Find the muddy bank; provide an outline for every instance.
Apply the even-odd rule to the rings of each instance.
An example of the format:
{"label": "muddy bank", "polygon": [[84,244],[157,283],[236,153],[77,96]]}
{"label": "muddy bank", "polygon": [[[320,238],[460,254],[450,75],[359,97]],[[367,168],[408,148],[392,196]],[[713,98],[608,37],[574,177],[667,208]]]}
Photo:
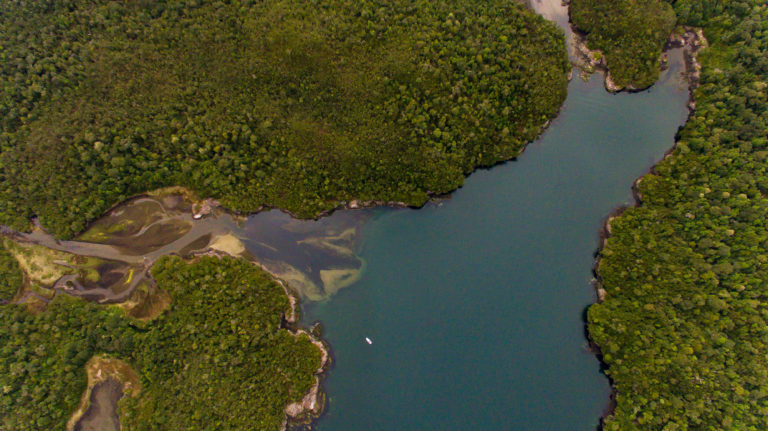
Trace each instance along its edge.
{"label": "muddy bank", "polygon": [[[343,211],[332,217],[326,217],[316,221],[298,220],[281,211],[265,211],[244,219],[218,207],[213,202],[194,203],[182,195],[154,194],[137,197],[115,207],[74,240],[60,241],[38,228],[27,234],[5,229],[4,235],[20,248],[34,250],[29,260],[40,261],[44,256],[48,274],[57,274],[38,283],[44,289],[63,292],[101,303],[121,303],[135,299],[136,292],[143,290],[155,294],[157,289],[148,271],[157,259],[165,255],[191,256],[213,251],[257,262],[264,270],[286,283],[303,298],[315,301],[325,299],[358,280],[364,271],[365,263],[357,254],[360,227],[370,216],[369,210]],[[85,269],[73,263],[77,256],[94,261]],[[353,207],[362,207],[361,203],[351,202]],[[31,278],[40,278],[29,271]]]}
{"label": "muddy bank", "polygon": [[140,391],[138,376],[129,364],[120,360],[97,354],[86,363],[87,387],[81,399],[80,405],[71,417],[67,424],[66,431],[119,431],[118,402],[124,395],[134,397],[139,395]]}
{"label": "muddy bank", "polygon": [[[173,298],[159,290],[150,273],[151,266],[162,256],[172,254],[190,258],[203,255],[243,257],[276,276],[282,275],[275,262],[293,269],[296,280],[310,279],[313,273],[320,284],[317,295],[318,299],[348,284],[362,269],[362,263],[356,256],[357,233],[360,217],[336,217],[319,222],[300,222],[283,213],[265,212],[249,223],[237,219],[211,202],[196,204],[180,194],[150,194],[136,198],[115,207],[72,241],[59,241],[39,228],[28,234],[7,230],[3,240],[24,269],[29,291],[20,298],[23,303],[41,296],[41,307],[56,294],[68,294],[96,302],[115,304],[130,316],[142,320],[151,320],[167,309]],[[88,385],[80,406],[71,418],[67,430],[120,430],[117,403],[124,393],[131,394],[137,380],[127,364],[109,358],[95,357],[87,365]],[[285,407],[286,425],[312,422],[323,410],[324,398],[320,385],[321,377],[330,364],[330,351],[319,338],[298,327],[299,311],[299,290],[277,278],[289,300],[289,309],[284,312],[284,326],[297,337],[307,336],[321,352],[321,364],[315,372],[315,383],[302,400]],[[247,234],[254,240],[248,248],[243,240]]]}
{"label": "muddy bank", "polygon": [[[296,279],[310,279],[314,273],[322,288],[317,299],[347,285],[362,271],[362,262],[356,257],[357,233],[363,212],[349,213],[319,222],[301,222],[279,212],[265,212],[247,224],[211,203],[195,204],[182,195],[139,196],[115,207],[73,241],[58,241],[40,228],[29,234],[8,231],[7,242],[35,287],[51,297],[59,292],[98,302],[116,304],[136,319],[151,320],[167,308],[173,298],[158,289],[149,271],[156,260],[169,253],[191,258],[202,255],[242,257],[277,276],[282,275],[276,263],[292,268]],[[115,373],[112,359],[96,357],[87,365],[88,385],[79,407],[70,420],[69,430],[119,430],[117,402],[131,388],[126,388],[124,376]],[[325,398],[320,385],[321,377],[330,364],[330,350],[318,337],[298,327],[299,313],[299,290],[277,277],[289,300],[289,309],[284,312],[283,326],[296,336],[307,337],[321,351],[321,364],[315,372],[315,383],[301,401],[287,405],[285,426],[310,423],[323,412]],[[243,240],[246,235],[251,239],[249,248]],[[24,298],[31,298],[36,293],[30,292]]]}
{"label": "muddy bank", "polygon": [[115,379],[110,378],[105,381],[98,384],[92,389],[90,399],[90,406],[83,415],[80,421],[74,426],[73,431],[120,431],[120,425],[117,410],[117,403],[123,395],[122,384]]}

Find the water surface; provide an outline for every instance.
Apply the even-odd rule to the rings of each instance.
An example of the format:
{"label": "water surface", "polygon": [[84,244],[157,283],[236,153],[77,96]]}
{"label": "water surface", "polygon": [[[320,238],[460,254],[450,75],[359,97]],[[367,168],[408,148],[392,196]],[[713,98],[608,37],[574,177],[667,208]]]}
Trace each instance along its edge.
{"label": "water surface", "polygon": [[[686,115],[687,91],[681,79],[682,55],[679,49],[670,55],[671,67],[649,92],[613,95],[604,91],[599,75],[587,82],[574,78],[561,113],[540,140],[530,145],[517,161],[474,173],[450,199],[418,210],[388,209],[341,211],[319,221],[299,221],[275,210],[240,219],[217,209],[203,218],[193,216],[192,204],[175,195],[144,196],[117,207],[76,241],[60,242],[41,232],[16,237],[25,242],[104,260],[96,286],[89,285],[78,272],[52,287],[101,301],[118,302],[134,297],[142,282],[149,297],[154,287],[146,271],[159,256],[171,253],[190,255],[215,251],[252,259],[297,290],[305,298],[305,323],[321,320],[335,356],[335,366],[324,380],[330,406],[316,427],[327,431],[392,430],[593,430],[608,402],[609,386],[594,355],[587,349],[582,316],[586,307],[595,300],[591,272],[601,224],[614,207],[631,202],[631,183],[664,155]],[[103,406],[115,396],[114,388],[107,385],[95,388],[91,415],[77,426],[117,426],[114,412]],[[565,9],[555,0],[531,0],[531,5],[548,18],[566,26]]]}
{"label": "water surface", "polygon": [[74,427],[74,431],[118,431],[121,429],[116,408],[119,399],[123,396],[122,385],[117,379],[110,378],[95,385],[90,396],[90,404],[83,416]]}
{"label": "water surface", "polygon": [[680,51],[671,54],[672,67],[649,92],[613,95],[604,91],[600,75],[587,82],[574,78],[562,112],[541,139],[529,146],[519,160],[472,174],[450,200],[418,210],[378,209],[362,228],[360,257],[368,263],[360,281],[325,301],[306,304],[305,320],[321,320],[335,355],[335,365],[325,381],[330,407],[316,428],[329,431],[388,430],[593,430],[607,405],[610,391],[607,379],[600,373],[598,360],[587,349],[582,318],[585,308],[595,300],[591,271],[601,226],[607,215],[619,205],[631,203],[631,184],[671,148],[676,130],[685,121],[687,92],[679,77],[682,64]]}

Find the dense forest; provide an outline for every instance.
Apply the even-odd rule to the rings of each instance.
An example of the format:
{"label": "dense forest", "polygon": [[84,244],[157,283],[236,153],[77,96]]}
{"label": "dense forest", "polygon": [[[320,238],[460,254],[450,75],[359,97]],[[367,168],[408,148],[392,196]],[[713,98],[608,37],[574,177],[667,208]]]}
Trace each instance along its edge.
{"label": "dense forest", "polygon": [[620,88],[642,89],[650,86],[659,78],[660,58],[663,48],[676,22],[674,10],[670,5],[662,0],[572,0],[569,11],[573,24],[586,35],[589,49],[599,50],[606,56],[605,60],[614,84]]}
{"label": "dense forest", "polygon": [[672,2],[680,24],[702,27],[711,47],[698,55],[703,67],[700,85],[695,93],[696,110],[679,135],[675,151],[637,186],[643,202],[612,221],[612,234],[603,250],[598,272],[607,295],[604,302],[589,308],[589,333],[601,349],[618,396],[615,411],[606,418],[605,430],[647,429],[652,430],[718,429],[759,430],[768,428],[768,218],[768,4],[761,0],[681,0]]}
{"label": "dense forest", "polygon": [[[94,355],[103,354],[126,361],[136,370],[140,379],[140,397],[127,397],[120,402],[121,427],[127,430],[179,430],[183,429],[278,430],[283,423],[285,405],[302,398],[314,382],[314,374],[320,365],[320,352],[305,335],[296,336],[280,327],[282,314],[288,309],[289,303],[282,287],[257,267],[241,259],[204,257],[190,263],[176,257],[164,257],[151,270],[159,286],[174,298],[169,312],[150,322],[141,322],[126,317],[119,308],[97,305],[65,295],[58,295],[42,312],[31,313],[22,305],[12,304],[0,305],[0,419],[0,430],[63,429],[68,418],[73,414],[86,387],[85,363]],[[3,267],[0,278],[18,277],[21,273]]]}
{"label": "dense forest", "polygon": [[515,157],[557,111],[564,99],[569,68],[561,31],[517,2],[506,0],[387,1],[369,0],[215,0],[120,1],[116,0],[8,0],[0,3],[0,224],[26,229],[30,217],[36,215],[45,227],[60,237],[70,237],[112,205],[133,194],[169,185],[189,186],[201,195],[220,198],[226,207],[253,212],[265,203],[308,217],[350,199],[397,201],[422,205],[429,194],[454,190],[472,169]]}
{"label": "dense forest", "polygon": [[22,272],[17,261],[12,254],[8,251],[0,239],[0,305],[13,299],[22,286],[23,280]]}

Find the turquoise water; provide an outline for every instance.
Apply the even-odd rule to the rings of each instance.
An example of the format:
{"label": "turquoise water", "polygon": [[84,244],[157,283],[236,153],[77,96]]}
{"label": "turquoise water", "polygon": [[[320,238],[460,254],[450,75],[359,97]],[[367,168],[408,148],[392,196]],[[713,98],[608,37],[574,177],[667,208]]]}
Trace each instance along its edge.
{"label": "turquoise water", "polygon": [[671,148],[677,127],[685,120],[687,93],[679,77],[681,53],[675,52],[671,68],[649,92],[613,95],[604,91],[599,75],[587,82],[574,78],[561,114],[540,140],[530,145],[519,160],[474,173],[449,200],[417,210],[377,209],[361,228],[360,256],[368,263],[360,281],[324,301],[305,304],[305,322],[322,321],[336,360],[323,385],[329,397],[328,412],[318,421],[317,429],[331,431],[389,430],[592,430],[608,403],[610,388],[595,356],[587,350],[583,320],[584,309],[595,300],[591,272],[602,223],[614,208],[632,201],[631,184]]}

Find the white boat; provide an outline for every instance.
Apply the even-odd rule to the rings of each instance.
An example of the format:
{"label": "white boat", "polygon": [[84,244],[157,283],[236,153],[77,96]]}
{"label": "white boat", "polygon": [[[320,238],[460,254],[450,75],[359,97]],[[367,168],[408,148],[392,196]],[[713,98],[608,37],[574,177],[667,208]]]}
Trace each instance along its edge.
{"label": "white boat", "polygon": [[372,340],[370,338],[366,337],[365,336],[365,340],[369,345],[373,344]]}

